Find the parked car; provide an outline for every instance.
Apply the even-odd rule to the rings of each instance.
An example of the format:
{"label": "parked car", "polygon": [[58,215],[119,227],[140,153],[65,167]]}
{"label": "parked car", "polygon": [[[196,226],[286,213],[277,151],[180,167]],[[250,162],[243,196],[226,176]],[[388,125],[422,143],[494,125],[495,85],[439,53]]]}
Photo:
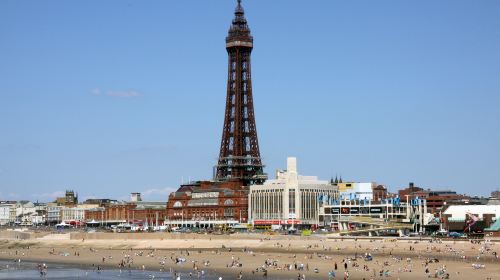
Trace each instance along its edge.
{"label": "parked car", "polygon": [[447,235],[449,236],[447,237],[458,238],[464,237],[464,234],[463,234],[456,232],[451,232]]}

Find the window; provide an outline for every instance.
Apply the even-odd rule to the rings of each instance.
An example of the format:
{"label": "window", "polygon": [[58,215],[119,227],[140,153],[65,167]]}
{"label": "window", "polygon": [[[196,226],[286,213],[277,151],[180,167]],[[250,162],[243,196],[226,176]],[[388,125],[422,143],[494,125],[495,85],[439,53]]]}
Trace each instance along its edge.
{"label": "window", "polygon": [[289,193],[289,213],[295,213],[295,190],[290,190]]}
{"label": "window", "polygon": [[234,209],[230,208],[226,208],[225,210],[224,208],[224,217],[234,217]]}
{"label": "window", "polygon": [[227,199],[226,201],[225,199],[224,205],[234,205],[234,201],[231,199]]}
{"label": "window", "polygon": [[179,208],[183,206],[182,203],[183,202],[178,201],[174,203],[173,207],[175,208]]}

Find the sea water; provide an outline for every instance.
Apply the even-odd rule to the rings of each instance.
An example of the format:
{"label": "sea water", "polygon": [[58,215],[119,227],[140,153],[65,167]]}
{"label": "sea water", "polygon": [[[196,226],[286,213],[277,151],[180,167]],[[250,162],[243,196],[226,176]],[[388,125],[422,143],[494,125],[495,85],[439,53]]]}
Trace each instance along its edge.
{"label": "sea water", "polygon": [[[23,263],[19,263],[0,261],[0,279],[18,279],[29,280],[34,279],[38,280],[43,279],[96,279],[103,280],[126,279],[156,279],[171,280],[175,277],[169,272],[158,272],[122,269],[123,270],[111,269],[98,270],[80,268],[73,266],[57,264],[47,264],[48,269],[46,276],[41,276],[36,263],[25,262]],[[218,279],[218,277],[206,275],[208,276],[201,278],[207,280]],[[181,279],[190,279],[188,273],[181,273]]]}

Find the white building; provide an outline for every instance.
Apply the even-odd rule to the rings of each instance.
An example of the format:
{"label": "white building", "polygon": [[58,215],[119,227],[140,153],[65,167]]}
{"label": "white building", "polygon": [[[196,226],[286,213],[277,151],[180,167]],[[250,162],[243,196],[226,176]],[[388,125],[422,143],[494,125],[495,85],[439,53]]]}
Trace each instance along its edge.
{"label": "white building", "polygon": [[367,200],[373,200],[373,188],[378,184],[374,183],[363,183],[349,182],[344,183],[338,183],[337,185],[339,189],[340,198],[343,199],[356,200],[354,199]]}
{"label": "white building", "polygon": [[38,225],[43,224],[46,222],[47,216],[47,203],[42,203],[36,202],[38,203],[34,203],[35,211],[36,211],[34,215],[33,213],[31,216],[31,220],[32,224]]}
{"label": "white building", "polygon": [[[339,232],[350,231],[349,234],[371,234],[379,231],[381,227],[387,229],[403,229],[424,232],[429,223],[434,221],[433,215],[427,213],[426,199],[416,199],[410,202],[401,202],[399,198],[384,199],[376,201],[365,199],[355,199],[343,198],[331,202],[323,203],[320,208],[320,217],[321,225],[331,229],[333,232]],[[392,228],[388,225],[387,221],[390,221]],[[403,231],[397,231],[402,235]]]}
{"label": "white building", "polygon": [[8,222],[12,223],[16,222],[17,218],[16,211],[16,205],[14,204],[10,209],[10,221]]}
{"label": "white building", "polygon": [[38,214],[32,214],[30,218],[31,223],[34,225],[40,225],[45,223],[46,219],[45,215],[43,215],[36,213]]}
{"label": "white building", "polygon": [[11,221],[11,216],[10,214],[12,210],[10,209],[14,209],[14,204],[0,204],[0,226],[6,225],[13,221]]}
{"label": "white building", "polygon": [[85,209],[83,208],[74,207],[70,208],[68,207],[65,207],[61,208],[61,220],[65,222],[74,221],[83,221],[85,217]]}
{"label": "white building", "polygon": [[62,206],[57,206],[57,204],[53,203],[55,204],[49,204],[47,208],[47,222],[51,224],[56,224],[61,222],[61,212]]}
{"label": "white building", "polygon": [[61,211],[61,219],[63,222],[76,221],[85,221],[85,210],[97,208],[100,205],[88,204],[80,204],[76,207],[62,207],[60,211]]}
{"label": "white building", "polygon": [[493,220],[500,218],[500,205],[450,205],[442,214],[446,216],[451,220],[461,220],[465,221],[467,217],[467,214],[471,214],[478,217],[481,220],[483,220],[485,214],[495,217]]}
{"label": "white building", "polygon": [[287,158],[287,171],[277,171],[276,179],[268,180],[262,185],[254,185],[250,187],[249,200],[249,222],[255,226],[284,225],[287,227],[294,227],[299,225],[302,227],[308,227],[319,223],[319,212],[320,197],[334,199],[338,198],[338,188],[327,181],[319,180],[314,176],[302,176],[297,174],[297,163],[296,158]]}
{"label": "white building", "polygon": [[15,204],[15,222],[20,223],[27,222],[31,222],[31,216],[36,213],[36,208],[34,204],[34,203],[27,201],[21,201]]}

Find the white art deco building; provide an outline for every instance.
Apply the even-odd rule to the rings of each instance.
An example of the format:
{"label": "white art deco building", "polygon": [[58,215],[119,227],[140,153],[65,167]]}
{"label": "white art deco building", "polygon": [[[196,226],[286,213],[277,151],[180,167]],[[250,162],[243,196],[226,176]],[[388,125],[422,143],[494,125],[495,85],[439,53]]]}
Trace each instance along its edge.
{"label": "white art deco building", "polygon": [[293,227],[298,227],[307,228],[313,225],[318,225],[319,221],[319,206],[322,198],[327,197],[333,199],[338,199],[338,188],[329,182],[320,180],[315,176],[302,176],[297,173],[297,159],[292,157],[287,159],[287,170],[283,171],[277,171],[276,179],[268,180],[262,185],[254,185],[250,187],[249,200],[249,222],[255,226],[280,226],[288,228]]}

